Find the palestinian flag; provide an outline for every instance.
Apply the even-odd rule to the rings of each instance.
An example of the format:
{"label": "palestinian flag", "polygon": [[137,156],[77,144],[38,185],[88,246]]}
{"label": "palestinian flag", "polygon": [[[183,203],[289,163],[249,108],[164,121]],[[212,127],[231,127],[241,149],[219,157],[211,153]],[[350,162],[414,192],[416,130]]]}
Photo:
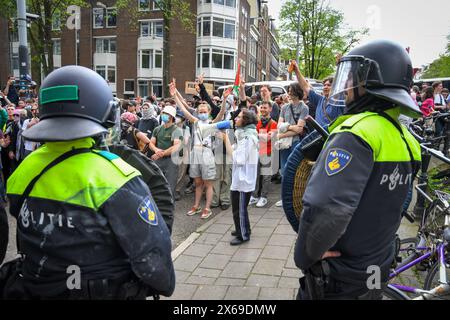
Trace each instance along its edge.
{"label": "palestinian flag", "polygon": [[235,80],[233,87],[233,92],[235,96],[237,96],[239,95],[240,79],[240,64],[239,62]]}

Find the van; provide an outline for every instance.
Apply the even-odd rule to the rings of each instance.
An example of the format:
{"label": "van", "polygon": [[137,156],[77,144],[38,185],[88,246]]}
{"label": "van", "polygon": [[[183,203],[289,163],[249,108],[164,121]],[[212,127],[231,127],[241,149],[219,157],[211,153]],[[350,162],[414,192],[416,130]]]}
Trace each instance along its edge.
{"label": "van", "polygon": [[[262,82],[253,82],[245,84],[245,88],[246,96],[250,97],[255,94],[259,95],[259,91],[262,86],[267,85],[271,86],[272,92],[272,99],[281,95],[288,93],[288,88],[290,84],[298,82],[296,81],[266,81]],[[307,79],[307,80],[313,88],[316,93],[322,94],[323,90],[323,84],[313,79]],[[222,96],[224,90],[233,87],[233,85],[223,86],[218,88],[219,95]]]}

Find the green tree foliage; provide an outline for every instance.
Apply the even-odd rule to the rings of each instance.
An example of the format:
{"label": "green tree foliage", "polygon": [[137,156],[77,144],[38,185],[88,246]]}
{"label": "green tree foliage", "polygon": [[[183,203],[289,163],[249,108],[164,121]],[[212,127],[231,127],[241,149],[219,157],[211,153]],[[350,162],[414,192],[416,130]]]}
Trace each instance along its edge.
{"label": "green tree foliage", "polygon": [[450,35],[447,37],[448,41],[446,51],[445,53],[440,55],[438,59],[434,60],[425,70],[422,76],[422,78],[426,79],[429,78],[433,78],[450,77]]}
{"label": "green tree foliage", "polygon": [[[295,59],[296,47],[297,31],[300,30],[300,58],[299,65],[306,77],[321,79],[331,74],[335,71],[335,58],[337,54],[345,55],[352,47],[360,41],[361,37],[368,33],[368,29],[358,30],[350,30],[344,23],[344,17],[343,13],[330,7],[328,2],[324,0],[287,0],[281,9],[280,16],[281,23],[280,28],[282,47],[288,49],[282,51],[284,60]],[[298,13],[300,13],[300,26],[298,23]]]}

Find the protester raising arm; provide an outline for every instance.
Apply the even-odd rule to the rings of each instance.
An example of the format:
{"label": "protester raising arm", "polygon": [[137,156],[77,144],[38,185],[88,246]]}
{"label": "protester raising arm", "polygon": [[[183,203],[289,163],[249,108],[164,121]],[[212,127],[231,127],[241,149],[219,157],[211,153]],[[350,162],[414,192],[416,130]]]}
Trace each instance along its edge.
{"label": "protester raising arm", "polygon": [[292,64],[293,68],[294,71],[297,77],[298,81],[299,84],[304,93],[305,96],[309,96],[310,89],[310,85],[309,84],[301,73],[299,67],[296,60],[291,60],[290,63]]}
{"label": "protester raising arm", "polygon": [[178,90],[176,88],[175,80],[173,80],[173,82],[169,84],[169,89],[170,93],[188,121],[192,123],[194,123],[198,121],[199,120],[195,117],[188,111],[183,102],[183,98],[180,99],[179,95],[177,94]]}
{"label": "protester raising arm", "polygon": [[216,123],[223,120],[226,110],[226,103],[227,99],[231,92],[231,89],[227,89],[229,90],[224,91],[223,95],[223,99],[220,111],[213,121],[213,123]]}
{"label": "protester raising arm", "polygon": [[210,106],[211,110],[211,117],[216,118],[220,111],[220,108],[213,102],[206,89],[203,83],[204,82],[204,78],[203,74],[198,77],[198,81],[197,81],[200,91],[199,93],[202,100],[207,102]]}

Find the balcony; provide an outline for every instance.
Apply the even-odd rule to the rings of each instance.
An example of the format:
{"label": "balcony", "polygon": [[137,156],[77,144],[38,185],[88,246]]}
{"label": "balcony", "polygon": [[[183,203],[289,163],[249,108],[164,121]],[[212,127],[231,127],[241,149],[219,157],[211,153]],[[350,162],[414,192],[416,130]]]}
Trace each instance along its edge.
{"label": "balcony", "polygon": [[149,36],[151,37],[139,37],[138,40],[138,51],[142,50],[151,49],[158,50],[162,50],[163,48],[163,38]]}
{"label": "balcony", "polygon": [[142,68],[138,68],[137,75],[138,78],[149,79],[162,79],[163,77],[163,69],[161,68],[146,69]]}
{"label": "balcony", "polygon": [[197,68],[196,70],[196,74],[200,74],[204,73],[204,76],[205,80],[219,81],[228,82],[234,82],[236,74],[236,70],[221,69],[213,68]]}
{"label": "balcony", "polygon": [[226,49],[238,50],[238,47],[239,43],[237,39],[231,39],[216,37],[212,37],[208,36],[210,37],[203,37],[197,38],[197,48],[202,47],[216,47]]}
{"label": "balcony", "polygon": [[116,66],[116,54],[114,53],[94,53],[94,65],[103,65]]}
{"label": "balcony", "polygon": [[231,17],[235,18],[239,17],[239,9],[238,7],[234,8],[228,6],[220,5],[212,3],[203,3],[205,4],[200,4],[198,5],[197,14],[199,16],[202,14],[212,14]]}

